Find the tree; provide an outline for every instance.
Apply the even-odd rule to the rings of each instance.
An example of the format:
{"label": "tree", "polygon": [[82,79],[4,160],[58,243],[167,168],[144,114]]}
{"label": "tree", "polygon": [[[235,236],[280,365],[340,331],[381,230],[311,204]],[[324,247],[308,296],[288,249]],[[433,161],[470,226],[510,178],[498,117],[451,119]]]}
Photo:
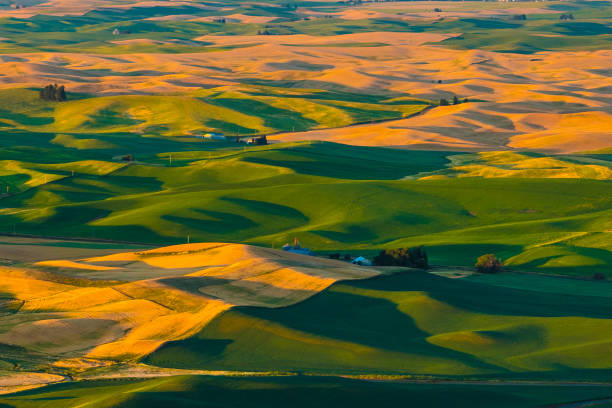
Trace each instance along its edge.
{"label": "tree", "polygon": [[401,248],[382,250],[373,260],[376,265],[383,266],[400,266],[425,269],[429,267],[428,262],[428,258],[426,253],[422,246],[417,247],[407,248]]}
{"label": "tree", "polygon": [[596,280],[604,280],[606,279],[605,275],[601,272],[596,272],[595,274],[594,272],[593,279]]}
{"label": "tree", "polygon": [[55,92],[55,100],[58,101],[66,101],[67,97],[66,99],[65,87],[62,85],[57,88]]}
{"label": "tree", "polygon": [[43,100],[45,100],[49,101],[54,100],[54,90],[53,85],[48,85],[44,87],[41,96]]}
{"label": "tree", "polygon": [[480,273],[496,273],[500,272],[503,268],[503,262],[494,255],[496,254],[486,254],[479,257],[475,265],[476,271]]}
{"label": "tree", "polygon": [[439,105],[442,106],[448,106],[449,104],[448,100],[444,98],[441,98],[439,102]]}
{"label": "tree", "polygon": [[453,105],[457,105],[459,104],[459,100],[457,96],[455,96],[457,95],[453,96]]}

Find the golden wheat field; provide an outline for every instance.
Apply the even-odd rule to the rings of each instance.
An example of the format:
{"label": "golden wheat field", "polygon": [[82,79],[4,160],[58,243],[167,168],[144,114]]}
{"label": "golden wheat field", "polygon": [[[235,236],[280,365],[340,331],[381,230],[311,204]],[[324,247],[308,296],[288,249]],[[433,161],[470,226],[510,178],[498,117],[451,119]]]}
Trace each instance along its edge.
{"label": "golden wheat field", "polygon": [[[10,297],[9,304],[17,313],[0,316],[0,343],[29,349],[36,352],[39,359],[53,366],[84,370],[108,361],[133,361],[154,351],[166,342],[185,338],[196,333],[221,312],[235,306],[282,307],[302,301],[340,280],[365,278],[377,275],[379,271],[334,261],[269,249],[235,244],[208,243],[179,245],[135,252],[125,252],[72,260],[50,260],[34,262],[30,267],[0,266],[0,292]],[[12,374],[0,383],[0,389],[14,391],[19,382],[27,385],[44,384],[58,380],[50,375],[24,373]]]}
{"label": "golden wheat field", "polygon": [[[358,145],[464,150],[527,149],[557,153],[592,151],[609,147],[611,118],[609,99],[610,76],[606,70],[612,56],[609,50],[579,51],[544,51],[533,54],[502,54],[485,50],[454,50],[440,44],[445,39],[461,36],[461,32],[443,33],[406,33],[369,32],[321,37],[312,35],[204,35],[192,40],[209,43],[218,50],[212,52],[180,54],[132,53],[118,56],[83,53],[41,53],[9,54],[0,56],[1,88],[34,87],[57,75],[72,91],[99,95],[156,94],[192,94],[200,88],[212,88],[221,92],[241,91],[245,79],[273,82],[289,81],[303,83],[300,87],[316,86],[331,89],[338,87],[360,93],[382,90],[405,93],[417,98],[436,100],[456,96],[473,101],[465,105],[436,107],[414,117],[387,122],[301,132],[281,133],[270,138],[277,141],[322,140]],[[121,46],[157,46],[165,42],[132,35],[130,39],[112,41]],[[132,113],[136,118],[147,114],[146,106]],[[348,44],[376,44],[372,46],[345,46]],[[350,18],[368,18],[367,14]]]}
{"label": "golden wheat field", "polygon": [[[233,78],[249,77],[274,81],[320,81],[324,87],[344,86],[362,92],[380,88],[404,92],[418,98],[467,97],[475,102],[457,107],[437,107],[415,117],[378,124],[273,135],[272,140],[291,141],[316,139],[357,145],[452,149],[456,150],[529,149],[559,153],[590,151],[608,147],[612,142],[609,130],[612,120],[607,91],[612,81],[610,76],[591,72],[607,65],[612,57],[610,51],[541,52],[536,59],[531,55],[505,55],[479,50],[452,50],[435,45],[422,45],[446,39],[449,35],[403,33],[402,34],[374,33],[334,36],[332,40],[306,36],[271,36],[264,41],[254,36],[199,38],[220,45],[247,44],[245,48],[210,53],[181,55],[137,54],[117,58],[98,55],[50,54],[26,54],[0,57],[5,60],[0,67],[5,74],[0,81],[4,87],[35,86],[61,70],[63,80],[75,91],[105,95],[140,93],[148,94],[193,92],[194,88],[214,86],[229,90],[241,87]],[[322,72],[270,69],[269,62],[316,64],[324,63],[330,66]],[[357,48],[334,48],[334,44],[347,42],[381,42],[381,46]],[[82,74],[93,71],[112,71],[82,84]],[[116,75],[141,70],[148,73],[136,76]],[[564,91],[569,84],[573,90],[568,96]]]}

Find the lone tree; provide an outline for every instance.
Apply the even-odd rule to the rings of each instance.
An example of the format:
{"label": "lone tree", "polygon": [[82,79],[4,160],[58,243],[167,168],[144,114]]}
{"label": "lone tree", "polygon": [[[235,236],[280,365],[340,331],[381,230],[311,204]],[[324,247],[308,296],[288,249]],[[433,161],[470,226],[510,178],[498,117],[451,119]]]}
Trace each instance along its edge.
{"label": "lone tree", "polygon": [[417,247],[389,249],[381,251],[374,259],[374,263],[379,266],[400,266],[424,269],[429,269],[427,253],[422,246]]}
{"label": "lone tree", "polygon": [[480,273],[496,273],[500,272],[503,268],[503,262],[494,255],[496,254],[486,254],[479,257],[475,265],[476,271]]}

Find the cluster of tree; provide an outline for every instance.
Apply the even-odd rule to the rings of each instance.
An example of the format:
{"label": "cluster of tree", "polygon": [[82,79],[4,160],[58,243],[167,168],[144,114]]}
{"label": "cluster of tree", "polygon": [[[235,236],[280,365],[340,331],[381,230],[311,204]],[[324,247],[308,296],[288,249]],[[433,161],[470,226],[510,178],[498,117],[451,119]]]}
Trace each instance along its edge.
{"label": "cluster of tree", "polygon": [[399,248],[383,250],[374,258],[374,264],[380,266],[400,266],[424,269],[429,268],[428,259],[426,252],[422,246],[417,247],[407,248]]}
{"label": "cluster of tree", "polygon": [[213,19],[213,22],[218,23],[225,24],[226,22],[226,18],[222,17],[220,18]]}
{"label": "cluster of tree", "polygon": [[[275,33],[272,32],[268,29],[275,29],[277,34],[280,34],[284,32],[289,32],[291,31],[291,27],[287,25],[279,24],[272,24],[268,25],[265,25],[263,29],[264,30],[258,30],[257,34],[260,35],[274,35]],[[299,20],[300,19],[296,19],[295,21]]]}
{"label": "cluster of tree", "polygon": [[298,5],[294,3],[286,3],[283,5],[286,9],[291,10],[296,10],[298,9]]}
{"label": "cluster of tree", "polygon": [[439,12],[437,13],[442,12],[442,9],[440,8],[436,8],[435,7],[434,12]]}
{"label": "cluster of tree", "polygon": [[56,84],[48,85],[41,89],[40,94],[40,99],[48,101],[57,101],[59,102],[68,100],[67,99],[64,85],[59,86]]}
{"label": "cluster of tree", "polygon": [[[461,103],[466,103],[469,101],[467,100],[469,99],[465,98],[462,100],[461,100],[455,95],[452,100],[452,105],[457,105]],[[451,103],[445,98],[441,98],[439,102],[439,105],[442,106],[449,106]]]}
{"label": "cluster of tree", "polygon": [[527,18],[525,14],[517,14],[512,16],[512,20],[526,20]]}
{"label": "cluster of tree", "polygon": [[486,254],[479,257],[475,265],[476,271],[480,273],[497,273],[503,270],[503,262],[499,259],[493,254]]}
{"label": "cluster of tree", "polygon": [[351,261],[352,258],[350,254],[346,254],[342,255],[339,253],[333,253],[329,255],[330,260],[331,259],[343,259],[346,261]]}
{"label": "cluster of tree", "polygon": [[566,21],[567,20],[574,20],[574,18],[573,14],[563,14],[560,16],[560,20]]}
{"label": "cluster of tree", "polygon": [[594,272],[593,279],[596,280],[605,280],[606,278],[604,274],[605,273],[600,272],[596,272],[595,274]]}

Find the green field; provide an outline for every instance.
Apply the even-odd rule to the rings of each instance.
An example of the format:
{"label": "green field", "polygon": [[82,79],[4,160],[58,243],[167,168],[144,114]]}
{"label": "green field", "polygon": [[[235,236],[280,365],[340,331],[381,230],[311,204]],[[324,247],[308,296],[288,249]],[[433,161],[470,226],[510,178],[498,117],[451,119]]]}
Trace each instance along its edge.
{"label": "green field", "polygon": [[[478,407],[487,408],[492,406],[514,408],[538,407],[565,402],[610,399],[610,389],[604,386],[506,385],[433,384],[420,384],[360,381],[346,379],[318,377],[276,377],[248,378],[183,376],[153,379],[96,381],[53,386],[0,398],[3,407],[26,408],[32,407],[53,408],[84,406],[95,408],[120,407],[225,407],[258,407],[277,406],[312,407],[315,400],[318,407],[336,407],[341,406],[366,407],[376,406],[385,407],[410,406],[447,407],[450,400],[454,407]],[[596,405],[604,408],[610,405]]]}
{"label": "green field", "polygon": [[577,282],[560,278],[542,278],[549,286],[567,282],[565,290],[549,291],[533,289],[528,276],[520,281],[520,288],[491,285],[485,280],[449,279],[422,272],[413,272],[362,281],[336,284],[326,291],[294,306],[278,309],[236,308],[218,317],[197,335],[185,340],[168,343],[146,359],[147,363],[173,368],[268,371],[273,370],[326,374],[396,374],[453,378],[488,378],[568,380],[610,380],[612,361],[606,351],[610,346],[612,299],[609,282]]}
{"label": "green field", "polygon": [[[585,276],[598,272],[609,275],[612,214],[610,209],[612,181],[578,171],[579,178],[543,178],[540,174],[509,173],[504,177],[467,177],[420,180],[418,176],[440,172],[457,162],[455,153],[396,150],[311,142],[245,148],[235,144],[219,142],[174,142],[153,138],[142,146],[135,137],[97,137],[102,142],[113,144],[112,148],[82,150],[60,147],[38,135],[25,137],[1,152],[0,170],[3,176],[0,189],[9,193],[0,200],[0,232],[103,239],[160,244],[185,242],[189,234],[191,241],[244,242],[278,248],[298,235],[303,243],[322,253],[339,251],[369,255],[384,247],[426,245],[432,264],[471,266],[482,253],[495,252],[514,269]],[[609,171],[610,161],[582,156],[562,156],[552,162],[550,171],[560,171],[560,163],[586,169],[581,163],[597,163],[598,168]],[[110,160],[116,155],[134,153],[135,164]],[[40,163],[33,144],[37,143],[49,162]],[[182,149],[171,153],[158,153],[172,147]]]}

